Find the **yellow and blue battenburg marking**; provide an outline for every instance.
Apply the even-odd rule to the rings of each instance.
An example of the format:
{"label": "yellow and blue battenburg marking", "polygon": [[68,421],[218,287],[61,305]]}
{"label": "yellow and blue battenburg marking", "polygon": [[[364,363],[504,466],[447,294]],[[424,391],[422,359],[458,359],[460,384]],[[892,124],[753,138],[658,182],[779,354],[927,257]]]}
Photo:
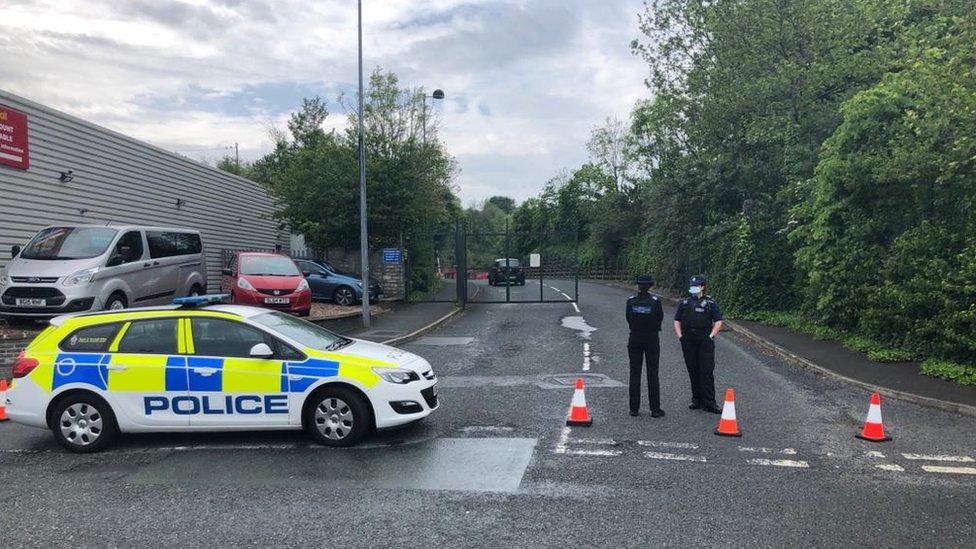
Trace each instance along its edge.
{"label": "yellow and blue battenburg marking", "polygon": [[114,361],[111,353],[59,353],[55,361],[52,390],[68,384],[85,384],[104,390],[154,391],[225,392],[251,392],[266,393],[281,392],[302,393],[319,380],[338,376],[340,365],[338,361],[313,357],[299,362],[272,362],[266,366],[275,369],[264,372],[258,371],[261,365],[244,359],[186,356],[141,355],[124,357],[127,362],[153,362],[165,360],[163,379],[159,379],[158,370],[149,364],[133,364],[132,372],[110,372],[107,366]]}
{"label": "yellow and blue battenburg marking", "polygon": [[108,382],[108,371],[107,367],[111,359],[111,354],[69,353],[60,353],[56,358],[52,385],[52,389],[56,389],[61,386],[74,383],[87,384],[103,390],[107,390]]}

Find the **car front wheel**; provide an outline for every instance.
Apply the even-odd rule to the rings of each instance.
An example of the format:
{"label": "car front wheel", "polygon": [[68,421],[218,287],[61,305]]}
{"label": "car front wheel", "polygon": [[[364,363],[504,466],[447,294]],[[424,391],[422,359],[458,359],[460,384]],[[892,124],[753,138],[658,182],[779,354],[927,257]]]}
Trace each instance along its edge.
{"label": "car front wheel", "polygon": [[351,390],[343,387],[327,387],[317,392],[310,397],[309,405],[305,406],[304,421],[306,428],[315,440],[323,445],[338,447],[351,446],[360,440],[370,428],[370,415],[368,405],[363,398]]}
{"label": "car front wheel", "polygon": [[352,290],[352,289],[346,286],[342,286],[337,288],[334,294],[334,302],[339,305],[344,306],[350,306],[356,303],[356,299],[355,295]]}

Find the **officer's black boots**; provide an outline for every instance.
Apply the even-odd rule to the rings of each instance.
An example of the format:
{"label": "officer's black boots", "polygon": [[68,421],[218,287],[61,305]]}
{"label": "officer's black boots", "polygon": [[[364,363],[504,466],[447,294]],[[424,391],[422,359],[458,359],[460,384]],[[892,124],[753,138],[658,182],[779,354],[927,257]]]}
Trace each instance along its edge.
{"label": "officer's black boots", "polygon": [[693,399],[688,407],[689,409],[693,410],[702,409],[703,405],[700,400],[696,399]]}
{"label": "officer's black boots", "polygon": [[640,415],[639,412],[640,411],[632,410],[630,412],[630,416],[631,416],[635,417]]}
{"label": "officer's black boots", "polygon": [[666,415],[664,411],[660,409],[651,412],[651,417],[656,418],[662,417]]}
{"label": "officer's black boots", "polygon": [[722,413],[722,409],[718,407],[718,406],[714,404],[710,404],[710,405],[704,407],[704,410],[711,413],[716,414],[720,414]]}

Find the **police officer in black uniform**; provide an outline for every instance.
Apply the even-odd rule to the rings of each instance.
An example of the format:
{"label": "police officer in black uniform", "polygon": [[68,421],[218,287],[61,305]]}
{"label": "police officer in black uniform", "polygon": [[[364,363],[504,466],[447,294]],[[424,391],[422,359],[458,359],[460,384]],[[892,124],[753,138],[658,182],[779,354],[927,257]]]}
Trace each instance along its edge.
{"label": "police officer in black uniform", "polygon": [[629,298],[626,303],[626,318],[630,328],[628,347],[630,370],[629,394],[630,416],[639,416],[642,367],[646,359],[648,398],[652,417],[661,417],[666,414],[660,407],[660,396],[658,372],[660,352],[659,334],[664,314],[660,299],[648,292],[654,281],[650,276],[643,275],[636,278],[638,294]]}
{"label": "police officer in black uniform", "polygon": [[705,293],[707,280],[702,276],[698,275],[691,278],[689,291],[692,296],[682,300],[677,307],[674,319],[675,332],[680,341],[684,358],[690,379],[692,394],[690,409],[703,409],[709,412],[718,414],[722,412],[715,400],[714,377],[714,339],[721,330],[723,322],[722,314],[716,302]]}

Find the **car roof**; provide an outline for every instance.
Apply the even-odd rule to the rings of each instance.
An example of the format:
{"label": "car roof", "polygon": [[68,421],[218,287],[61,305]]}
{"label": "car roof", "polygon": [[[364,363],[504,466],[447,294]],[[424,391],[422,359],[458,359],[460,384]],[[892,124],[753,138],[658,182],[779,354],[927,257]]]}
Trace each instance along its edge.
{"label": "car roof", "polygon": [[283,253],[275,252],[249,251],[240,251],[236,253],[239,256],[249,255],[252,256],[264,256],[285,257],[293,259]]}
{"label": "car roof", "polygon": [[140,225],[92,224],[56,224],[46,226],[43,230],[62,227],[81,228],[108,228],[121,231],[130,230],[141,230],[164,231],[191,233],[199,233],[199,230],[187,228]]}
{"label": "car roof", "polygon": [[177,311],[202,311],[223,313],[244,318],[250,318],[274,311],[265,308],[228,304],[217,304],[193,307],[174,305],[125,309],[118,311],[101,311],[57,316],[49,321],[52,326],[61,326],[67,320],[78,318],[91,318],[114,315],[122,316],[121,320],[136,318],[143,313]]}

